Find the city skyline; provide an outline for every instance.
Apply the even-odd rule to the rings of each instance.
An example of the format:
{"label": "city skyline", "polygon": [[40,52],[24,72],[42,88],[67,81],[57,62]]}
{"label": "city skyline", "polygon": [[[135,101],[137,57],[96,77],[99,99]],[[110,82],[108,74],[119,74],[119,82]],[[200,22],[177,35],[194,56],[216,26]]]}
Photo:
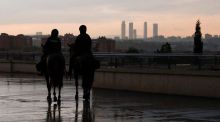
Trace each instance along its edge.
{"label": "city skyline", "polygon": [[152,34],[154,35],[150,36],[148,34],[148,25],[146,24],[149,24],[145,21],[143,24],[143,33],[142,38],[139,34],[140,37],[138,37],[137,33],[137,29],[134,28],[134,23],[132,22],[127,23],[129,24],[128,27],[128,33],[125,32],[127,32],[126,29],[126,22],[124,19],[121,24],[121,35],[120,35],[122,40],[125,40],[130,39],[128,40],[137,39],[141,39],[141,37],[144,41],[148,41],[146,40],[150,37],[156,37],[160,36],[159,33],[159,27],[157,23],[153,23],[153,28],[152,32],[153,32]]}
{"label": "city skyline", "polygon": [[[218,0],[186,0],[182,1],[178,0],[171,0],[167,1],[161,0],[139,0],[138,2],[133,0],[120,0],[122,1],[110,0],[105,1],[97,0],[90,1],[70,0],[61,1],[55,0],[56,1],[49,0],[45,1],[41,0],[36,1],[32,0],[21,0],[17,1],[1,0],[0,3],[2,5],[0,14],[1,18],[0,25],[0,33],[6,33],[15,35],[18,34],[34,34],[37,32],[42,32],[45,34],[50,34],[50,32],[53,28],[57,28],[61,34],[70,33],[77,35],[79,34],[78,27],[82,24],[88,25],[88,33],[93,37],[115,35],[120,35],[120,28],[121,20],[126,20],[130,22],[135,22],[135,29],[137,29],[137,35],[143,35],[143,22],[146,21],[150,23],[159,23],[160,27],[160,35],[169,36],[175,35],[183,37],[193,35],[196,21],[200,19],[202,24],[201,25],[203,34],[208,33],[215,35],[219,35],[220,21],[220,1]],[[147,34],[152,36],[152,31]],[[152,30],[150,26],[148,30]]]}

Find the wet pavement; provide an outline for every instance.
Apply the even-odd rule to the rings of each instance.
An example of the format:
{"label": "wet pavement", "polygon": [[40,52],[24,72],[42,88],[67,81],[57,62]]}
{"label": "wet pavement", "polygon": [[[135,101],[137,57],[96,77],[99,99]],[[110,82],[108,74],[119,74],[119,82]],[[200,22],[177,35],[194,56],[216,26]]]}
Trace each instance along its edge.
{"label": "wet pavement", "polygon": [[220,99],[212,99],[192,97],[173,96],[149,94],[140,93],[124,91],[118,91],[99,89],[93,89],[90,102],[84,102],[82,98],[82,89],[80,89],[80,96],[77,102],[74,97],[75,88],[73,82],[74,81],[65,81],[62,91],[61,106],[57,106],[56,101],[49,105],[46,99],[47,93],[46,84],[43,78],[39,77],[25,76],[14,77],[8,76],[0,76],[0,122],[83,122],[147,122],[195,122],[199,121],[204,122],[208,121],[213,122],[213,121],[220,122]]}

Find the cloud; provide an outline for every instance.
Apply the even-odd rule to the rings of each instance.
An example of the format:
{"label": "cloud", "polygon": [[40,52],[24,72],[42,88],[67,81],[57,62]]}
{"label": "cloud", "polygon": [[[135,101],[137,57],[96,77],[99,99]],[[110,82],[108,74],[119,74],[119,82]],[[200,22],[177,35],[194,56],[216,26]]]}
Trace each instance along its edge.
{"label": "cloud", "polygon": [[132,16],[137,17],[141,15],[147,15],[152,14],[159,15],[163,14],[184,15],[193,15],[191,16],[197,15],[201,16],[220,15],[220,0],[118,0],[82,0],[45,0],[16,0],[18,1],[12,0],[1,0],[0,5],[1,3],[0,13],[1,19],[0,24],[21,23],[58,23],[56,22],[64,23],[77,22],[75,23],[96,21],[97,22],[110,21],[114,21],[114,20],[123,18],[127,19]]}
{"label": "cloud", "polygon": [[[171,35],[177,31],[184,30],[182,36],[186,33],[188,29],[194,28],[195,21],[199,18],[206,21],[205,22],[210,27],[209,30],[214,30],[217,32],[214,25],[220,25],[219,21],[220,15],[220,0],[0,0],[1,7],[0,8],[0,14],[1,18],[0,22],[0,26],[4,26],[7,31],[16,27],[22,28],[24,24],[26,28],[34,29],[33,32],[40,30],[40,24],[45,29],[60,24],[65,27],[60,27],[64,32],[65,28],[69,30],[73,29],[67,27],[71,25],[76,25],[85,24],[90,25],[94,32],[92,33],[99,33],[94,30],[104,30],[102,34],[106,33],[109,34],[114,34],[119,33],[121,20],[132,21],[135,23],[135,27],[142,28],[143,21],[148,21],[150,25],[155,22],[159,22],[163,34],[167,34]],[[23,29],[22,33],[24,33],[28,29]],[[138,33],[142,34],[142,30],[138,30]],[[210,25],[211,21],[215,23],[210,26]],[[1,31],[4,31],[4,29],[0,27]],[[17,33],[22,29],[17,29]]]}

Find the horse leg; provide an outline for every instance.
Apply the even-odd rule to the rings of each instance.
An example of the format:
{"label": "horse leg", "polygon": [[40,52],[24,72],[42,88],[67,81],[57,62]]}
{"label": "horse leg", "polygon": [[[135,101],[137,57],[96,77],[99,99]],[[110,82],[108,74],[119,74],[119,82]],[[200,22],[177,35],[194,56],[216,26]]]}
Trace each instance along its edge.
{"label": "horse leg", "polygon": [[58,101],[57,100],[56,93],[56,87],[54,85],[54,93],[53,91],[54,98],[54,102]]}
{"label": "horse leg", "polygon": [[94,78],[94,73],[91,69],[90,73],[89,71],[88,74],[87,73],[84,77],[83,83],[84,81],[84,96],[85,100],[89,100],[90,98],[90,91],[92,87]]}
{"label": "horse leg", "polygon": [[52,101],[51,96],[51,85],[49,80],[49,76],[47,75],[45,75],[46,80],[47,84],[48,95],[47,98],[48,102],[51,102]]}
{"label": "horse leg", "polygon": [[73,77],[75,77],[75,80],[76,92],[75,98],[77,101],[78,97],[78,74],[77,74]]}
{"label": "horse leg", "polygon": [[87,86],[89,86],[88,82],[88,78],[87,77],[83,75],[83,80],[82,78],[83,86],[82,84],[83,88],[83,97],[85,100],[89,100],[90,95],[89,94],[89,87]]}
{"label": "horse leg", "polygon": [[96,71],[93,70],[92,69],[88,78],[88,82],[89,84],[87,88],[88,90],[88,97],[90,100],[90,95],[93,84],[94,78],[94,72]]}
{"label": "horse leg", "polygon": [[84,93],[83,98],[86,100],[84,101],[89,101],[90,99],[90,91],[88,87],[85,87],[84,89]]}
{"label": "horse leg", "polygon": [[59,91],[58,100],[58,104],[60,107],[61,101],[61,86],[59,86]]}

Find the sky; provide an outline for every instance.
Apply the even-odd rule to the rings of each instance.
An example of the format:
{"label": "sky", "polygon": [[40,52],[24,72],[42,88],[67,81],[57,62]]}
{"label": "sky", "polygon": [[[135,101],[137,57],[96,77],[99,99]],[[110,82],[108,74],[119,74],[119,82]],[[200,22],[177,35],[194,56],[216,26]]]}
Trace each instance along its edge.
{"label": "sky", "polygon": [[208,33],[215,35],[220,35],[220,0],[0,0],[0,33],[7,33],[12,35],[21,34],[34,34],[37,32],[43,32],[43,34],[49,34],[52,29],[57,28],[61,34],[70,33],[77,35],[79,34],[78,27],[83,24],[87,25],[88,32],[92,37],[117,35],[120,36],[121,30],[121,22],[125,19],[127,26],[127,33],[128,31],[128,23],[133,22],[138,35],[143,36],[143,25],[145,21],[148,22],[148,37],[152,36],[153,23],[159,23],[159,35],[172,36],[191,36],[194,32],[196,21],[200,18],[202,31],[203,34]]}

